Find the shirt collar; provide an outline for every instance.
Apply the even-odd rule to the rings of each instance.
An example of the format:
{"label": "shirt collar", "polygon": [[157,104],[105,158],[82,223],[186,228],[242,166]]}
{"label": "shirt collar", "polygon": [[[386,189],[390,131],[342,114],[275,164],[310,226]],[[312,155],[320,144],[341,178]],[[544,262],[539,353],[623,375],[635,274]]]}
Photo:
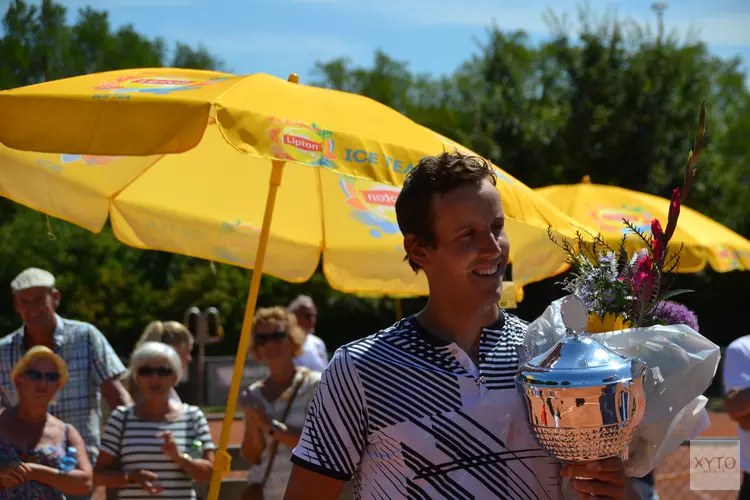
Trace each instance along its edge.
{"label": "shirt collar", "polygon": [[[53,333],[53,343],[54,351],[57,351],[62,345],[64,340],[65,328],[63,319],[59,315],[55,314],[56,325],[55,329]],[[22,351],[25,351],[24,347],[25,326],[23,326],[19,329],[17,339],[18,345]]]}
{"label": "shirt collar", "polygon": [[[451,343],[436,336],[426,328],[416,319],[416,315],[411,315],[406,320],[414,329],[426,342],[435,347],[442,347],[450,345]],[[506,314],[504,310],[500,309],[498,318],[495,322],[483,329],[483,330],[501,331],[504,326],[506,318]]]}

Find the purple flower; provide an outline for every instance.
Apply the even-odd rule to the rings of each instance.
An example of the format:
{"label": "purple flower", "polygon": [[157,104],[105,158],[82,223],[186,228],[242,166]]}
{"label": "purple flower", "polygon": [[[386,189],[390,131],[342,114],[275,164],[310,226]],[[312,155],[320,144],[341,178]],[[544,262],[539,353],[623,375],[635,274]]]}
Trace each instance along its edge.
{"label": "purple flower", "polygon": [[654,308],[653,313],[656,318],[669,325],[684,324],[690,327],[697,332],[699,332],[698,321],[696,315],[684,305],[673,301],[663,300]]}

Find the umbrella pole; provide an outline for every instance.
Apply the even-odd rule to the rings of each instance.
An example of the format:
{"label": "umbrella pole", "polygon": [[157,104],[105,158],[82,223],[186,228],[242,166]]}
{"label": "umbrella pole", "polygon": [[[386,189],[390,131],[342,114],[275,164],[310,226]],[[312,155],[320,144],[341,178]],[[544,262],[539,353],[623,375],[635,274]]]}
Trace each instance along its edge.
{"label": "umbrella pole", "polygon": [[273,160],[268,192],[262,227],[242,327],[235,363],[233,375],[227,402],[222,430],[217,451],[209,489],[208,500],[218,500],[222,479],[227,476],[230,470],[231,458],[227,451],[233,421],[248,350],[252,323],[256,307],[263,270],[264,261],[270,232],[270,228],[278,189],[281,183],[284,161]]}

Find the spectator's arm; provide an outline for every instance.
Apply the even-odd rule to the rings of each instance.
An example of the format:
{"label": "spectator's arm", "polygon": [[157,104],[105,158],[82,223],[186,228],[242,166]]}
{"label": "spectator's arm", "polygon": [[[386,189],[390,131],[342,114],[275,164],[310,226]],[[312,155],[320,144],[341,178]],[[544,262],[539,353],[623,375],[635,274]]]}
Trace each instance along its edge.
{"label": "spectator's arm", "polygon": [[131,483],[130,482],[127,474],[119,470],[112,469],[116,462],[116,457],[101,449],[94,469],[94,484],[108,488],[121,488]]}
{"label": "spectator's arm", "polygon": [[335,500],[339,495],[346,481],[350,479],[358,468],[367,443],[368,423],[364,392],[354,363],[345,348],[338,350],[323,374],[307,414],[302,434],[291,458],[294,465],[287,487],[285,500],[310,499],[310,491],[315,492],[315,498],[321,500]]}
{"label": "spectator's arm", "polygon": [[92,325],[89,332],[90,345],[91,373],[96,385],[100,386],[103,395],[109,407],[113,409],[120,405],[129,406],[133,404],[132,399],[120,380],[127,372],[123,364],[103,334]]}
{"label": "spectator's arm", "polygon": [[27,463],[31,470],[29,476],[29,480],[45,484],[67,495],[78,495],[83,496],[91,494],[93,475],[85,444],[80,434],[74,427],[69,425],[68,430],[68,441],[70,445],[78,450],[77,459],[78,461],[77,468],[68,472],[63,472],[57,469],[34,463]]}
{"label": "spectator's arm", "polygon": [[199,408],[197,411],[197,418],[194,424],[194,436],[203,443],[203,457],[196,459],[186,459],[181,455],[176,462],[178,466],[184,470],[195,482],[205,484],[210,482],[213,470],[213,464],[215,456],[215,448],[205,414]]}
{"label": "spectator's arm", "polygon": [[745,416],[750,416],[750,389],[744,389],[740,390],[734,390],[727,394],[724,404],[724,408],[731,418],[736,419]]}
{"label": "spectator's arm", "polygon": [[750,416],[750,353],[748,353],[742,344],[733,343],[726,349],[723,367],[723,380],[725,391],[727,395],[724,404],[724,409],[732,419],[739,420],[740,418]]}
{"label": "spectator's arm", "polygon": [[128,476],[123,471],[113,468],[117,463],[117,458],[120,453],[121,435],[124,431],[124,422],[126,409],[122,407],[116,407],[107,421],[102,435],[98,458],[94,467],[94,484],[98,486],[103,486],[107,488],[121,488],[129,484]]}
{"label": "spectator's arm", "polygon": [[102,395],[110,408],[115,408],[119,406],[124,406],[128,407],[133,405],[133,401],[130,395],[120,380],[110,379],[104,382],[101,386]]}

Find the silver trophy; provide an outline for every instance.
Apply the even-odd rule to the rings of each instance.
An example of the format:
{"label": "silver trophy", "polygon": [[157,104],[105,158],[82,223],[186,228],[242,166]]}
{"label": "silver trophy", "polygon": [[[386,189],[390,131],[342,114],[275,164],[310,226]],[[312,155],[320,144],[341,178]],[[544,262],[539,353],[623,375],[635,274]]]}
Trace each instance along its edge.
{"label": "silver trophy", "polygon": [[549,350],[523,364],[515,378],[516,385],[521,395],[532,433],[540,446],[558,460],[570,462],[598,460],[618,456],[625,460],[633,434],[645,414],[644,384],[647,368],[641,360],[625,357],[609,349],[590,335],[584,334],[587,324],[588,315],[582,300],[572,295],[565,298],[560,309],[568,333]]}

